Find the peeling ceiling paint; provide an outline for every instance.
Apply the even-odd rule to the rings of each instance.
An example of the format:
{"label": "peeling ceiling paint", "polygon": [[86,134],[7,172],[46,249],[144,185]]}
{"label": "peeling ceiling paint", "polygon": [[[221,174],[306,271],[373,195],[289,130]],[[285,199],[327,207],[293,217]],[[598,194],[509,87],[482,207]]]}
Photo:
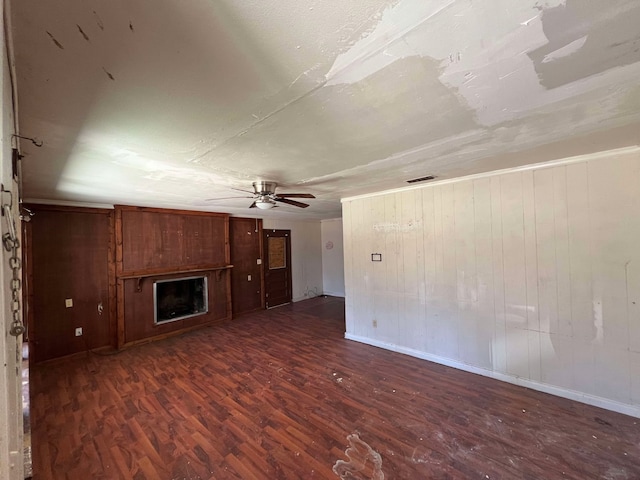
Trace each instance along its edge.
{"label": "peeling ceiling paint", "polygon": [[229,212],[238,215],[251,215],[246,198],[229,199],[257,179],[278,181],[282,190],[309,192],[317,196],[306,210],[285,206],[259,215],[322,219],[340,216],[339,198],[403,186],[408,179],[431,174],[447,178],[639,143],[640,123],[640,4],[636,1],[585,2],[578,0],[371,0],[329,3],[318,0],[175,2],[167,0],[57,1],[22,0],[11,4],[21,134],[44,140],[42,149],[23,142],[24,197],[33,201],[92,204],[128,204]]}

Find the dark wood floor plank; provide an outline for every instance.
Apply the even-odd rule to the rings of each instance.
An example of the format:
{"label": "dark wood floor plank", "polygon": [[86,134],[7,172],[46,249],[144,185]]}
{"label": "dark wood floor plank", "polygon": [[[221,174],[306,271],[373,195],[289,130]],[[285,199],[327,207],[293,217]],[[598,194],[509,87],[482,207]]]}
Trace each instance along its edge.
{"label": "dark wood floor plank", "polygon": [[34,479],[41,480],[73,478],[110,479],[287,479],[338,478],[337,473],[351,472],[352,478],[421,479],[640,479],[640,420],[343,339],[344,301],[333,298],[317,298],[303,302],[245,316],[228,323],[129,349],[110,356],[92,354],[34,366],[30,372]]}

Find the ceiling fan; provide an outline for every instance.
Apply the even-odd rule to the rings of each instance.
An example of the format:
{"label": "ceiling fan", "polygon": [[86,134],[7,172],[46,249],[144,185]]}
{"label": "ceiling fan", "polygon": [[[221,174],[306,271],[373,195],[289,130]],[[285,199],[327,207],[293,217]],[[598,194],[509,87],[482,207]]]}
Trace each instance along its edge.
{"label": "ceiling fan", "polygon": [[[226,197],[229,198],[253,198],[254,201],[249,208],[269,209],[277,206],[277,203],[282,203],[302,208],[307,208],[309,204],[289,199],[292,198],[315,198],[314,195],[307,193],[276,193],[277,183],[273,182],[258,181],[252,183],[254,191],[252,192],[233,188],[236,190],[251,194],[251,197]],[[211,200],[224,200],[221,198],[217,199],[208,199]]]}

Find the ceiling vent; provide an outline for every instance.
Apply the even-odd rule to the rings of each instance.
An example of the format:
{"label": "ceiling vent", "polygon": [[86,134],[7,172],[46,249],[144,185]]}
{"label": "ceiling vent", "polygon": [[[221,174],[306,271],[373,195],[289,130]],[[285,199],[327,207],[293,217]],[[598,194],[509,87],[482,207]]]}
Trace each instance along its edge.
{"label": "ceiling vent", "polygon": [[426,176],[410,180],[407,181],[407,183],[416,183],[425,181],[432,180],[436,178],[436,176],[430,175],[428,176]]}

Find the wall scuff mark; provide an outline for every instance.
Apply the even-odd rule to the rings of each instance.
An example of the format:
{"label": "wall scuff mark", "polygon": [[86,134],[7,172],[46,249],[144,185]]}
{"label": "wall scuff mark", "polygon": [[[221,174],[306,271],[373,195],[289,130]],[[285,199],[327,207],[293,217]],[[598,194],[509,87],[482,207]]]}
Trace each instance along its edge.
{"label": "wall scuff mark", "polygon": [[378,223],[373,225],[373,231],[392,232],[408,232],[417,230],[422,228],[422,220],[412,220],[405,224],[393,223],[389,222],[383,223]]}
{"label": "wall scuff mark", "polygon": [[94,16],[96,20],[96,23],[100,29],[104,31],[104,25],[102,21],[98,15],[96,11],[93,11]]}
{"label": "wall scuff mark", "polygon": [[48,31],[46,31],[47,34],[58,48],[63,49],[65,49],[64,48],[60,42],[58,42],[56,38]]}
{"label": "wall scuff mark", "polygon": [[89,38],[80,26],[81,25],[76,24],[78,30],[83,37],[87,42],[90,42],[90,40]]}
{"label": "wall scuff mark", "polygon": [[114,76],[103,67],[103,71],[106,73],[110,80],[115,81],[115,80]]}

